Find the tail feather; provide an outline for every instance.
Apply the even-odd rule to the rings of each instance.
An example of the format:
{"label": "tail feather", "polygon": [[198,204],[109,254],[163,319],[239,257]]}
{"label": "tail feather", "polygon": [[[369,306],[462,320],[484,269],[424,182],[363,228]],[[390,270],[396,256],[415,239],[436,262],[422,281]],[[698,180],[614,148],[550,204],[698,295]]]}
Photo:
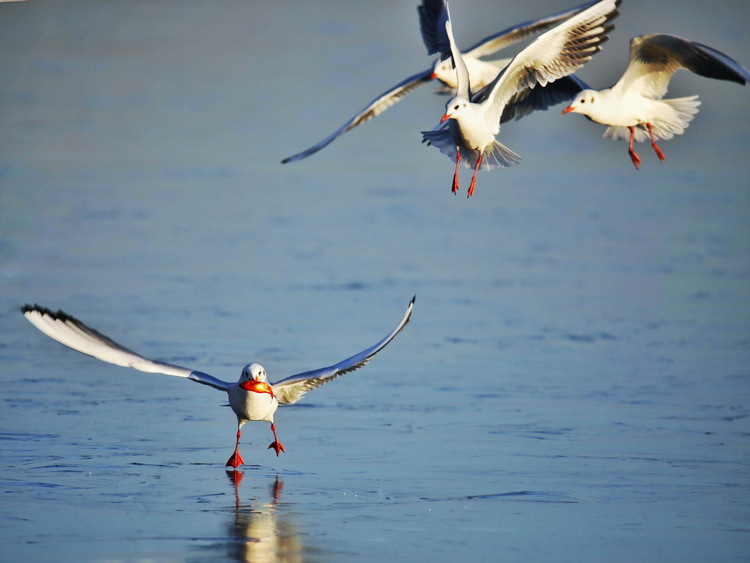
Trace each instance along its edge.
{"label": "tail feather", "polygon": [[[651,121],[652,129],[655,138],[669,140],[675,135],[682,134],[699,110],[700,102],[697,95],[682,98],[658,100],[668,108],[658,118]],[[611,126],[606,129],[603,136],[615,140],[629,140],[630,134],[628,127]],[[635,140],[639,142],[649,141],[649,135],[646,127],[644,123],[635,128]]]}
{"label": "tail feather", "polygon": [[[508,167],[521,161],[521,156],[517,154],[496,140],[490,150],[484,152],[484,157],[482,162],[481,169],[486,170],[492,170],[496,168]],[[473,161],[472,166],[476,166],[476,155],[472,154]]]}
{"label": "tail feather", "polygon": [[[485,170],[492,170],[497,168],[508,167],[523,160],[520,156],[499,142],[495,140],[489,149],[484,151],[482,163],[480,169]],[[456,158],[456,144],[447,126],[439,126],[430,131],[422,131],[423,141],[437,148],[454,162]],[[475,168],[480,153],[473,150],[461,149],[461,164],[467,168]]]}

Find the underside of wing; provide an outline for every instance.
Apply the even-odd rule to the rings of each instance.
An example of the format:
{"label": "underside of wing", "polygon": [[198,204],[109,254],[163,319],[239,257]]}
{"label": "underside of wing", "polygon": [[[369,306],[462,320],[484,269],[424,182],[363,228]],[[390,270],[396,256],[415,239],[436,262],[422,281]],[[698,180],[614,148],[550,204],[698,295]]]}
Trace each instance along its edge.
{"label": "underside of wing", "polygon": [[431,81],[432,69],[411,76],[374,99],[347,122],[330,135],[315,145],[301,152],[281,160],[282,164],[301,160],[321,150],[341,135],[379,115],[395,104],[411,91]]}
{"label": "underside of wing", "polygon": [[449,122],[445,121],[438,124],[433,130],[421,132],[423,136],[423,143],[427,143],[428,146],[434,146],[439,149],[441,153],[447,155],[454,163],[456,159],[456,143],[449,129]]}
{"label": "underside of wing", "polygon": [[554,105],[570,100],[580,91],[587,88],[586,84],[576,77],[572,75],[564,77],[549,84],[545,87],[528,88],[518,92],[514,95],[505,107],[499,122],[504,123],[513,119],[518,120],[535,111],[543,111]]}
{"label": "underside of wing", "polygon": [[443,59],[447,58],[450,54],[450,48],[444,31],[445,27],[445,23],[448,18],[447,6],[445,0],[423,0],[418,9],[420,24],[420,29],[423,40],[429,56],[439,52]]}
{"label": "underside of wing", "polygon": [[748,71],[731,58],[717,50],[702,44],[668,34],[654,34],[634,37],[630,43],[630,59],[627,69],[614,88],[634,90],[645,96],[657,99],[662,98],[666,93],[671,76],[679,69],[685,69],[704,77],[735,82],[745,84],[750,78]]}
{"label": "underside of wing", "polygon": [[25,305],[21,310],[25,317],[38,329],[51,338],[77,351],[105,362],[124,367],[129,367],[143,372],[163,374],[186,378],[225,391],[230,384],[207,374],[182,367],[146,358],[126,348],[72,316],[60,310],[54,312],[49,309],[35,305]]}
{"label": "underside of wing", "polygon": [[291,404],[297,402],[309,391],[333,380],[340,376],[358,369],[365,365],[392,340],[409,322],[415,301],[415,296],[410,302],[403,317],[393,331],[376,344],[359,353],[331,366],[294,375],[272,384],[274,393],[280,404]]}

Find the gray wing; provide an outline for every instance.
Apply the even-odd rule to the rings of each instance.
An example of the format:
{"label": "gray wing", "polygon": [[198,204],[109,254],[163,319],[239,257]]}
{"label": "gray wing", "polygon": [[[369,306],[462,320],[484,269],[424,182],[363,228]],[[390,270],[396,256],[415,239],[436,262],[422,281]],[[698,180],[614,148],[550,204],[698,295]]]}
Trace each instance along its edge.
{"label": "gray wing", "polygon": [[26,305],[20,309],[28,321],[42,332],[53,339],[77,351],[105,362],[150,373],[160,373],[189,379],[196,382],[226,391],[230,384],[207,374],[182,367],[146,358],[124,347],[70,315],[60,310],[54,312],[49,309],[35,305]]}
{"label": "gray wing", "polygon": [[379,352],[409,323],[416,297],[415,295],[410,302],[403,317],[395,329],[379,342],[363,351],[331,366],[309,371],[288,377],[272,384],[274,394],[280,404],[292,404],[301,399],[308,391],[331,381],[340,376],[358,369],[365,365]]}
{"label": "gray wing", "polygon": [[418,87],[431,81],[432,70],[428,69],[406,79],[374,99],[353,117],[333,133],[315,145],[301,152],[282,160],[282,164],[301,160],[317,152],[329,144],[341,135],[384,112],[407,94]]}
{"label": "gray wing", "polygon": [[538,19],[524,22],[508,28],[490,36],[486,37],[468,49],[464,50],[465,55],[477,58],[487,56],[496,52],[503,48],[541,32],[545,31],[560,22],[571,17],[595,4],[599,0],[594,0],[571,9]]}
{"label": "gray wing", "polygon": [[664,34],[653,34],[634,37],[630,43],[630,59],[628,67],[616,86],[628,89],[632,88],[647,96],[659,99],[666,93],[669,81],[674,72],[682,68],[704,77],[732,81],[745,85],[750,79],[750,73],[736,61],[723,53],[705,45],[675,36]]}

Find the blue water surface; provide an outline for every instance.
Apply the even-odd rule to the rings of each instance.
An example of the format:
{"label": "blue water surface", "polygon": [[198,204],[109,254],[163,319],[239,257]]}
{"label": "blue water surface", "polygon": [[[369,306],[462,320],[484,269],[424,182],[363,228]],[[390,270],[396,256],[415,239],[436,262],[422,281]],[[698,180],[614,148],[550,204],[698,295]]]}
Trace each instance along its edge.
{"label": "blue water surface", "polygon": [[[31,1],[0,4],[0,552],[7,561],[385,561],[741,561],[750,556],[750,276],[748,87],[680,73],[672,82],[669,96],[701,95],[702,109],[685,134],[661,143],[667,160],[661,165],[648,145],[641,145],[642,170],[633,169],[624,144],[601,138],[603,127],[555,108],[503,126],[499,138],[524,159],[512,168],[480,174],[474,197],[450,194],[452,162],[419,140],[440,118],[445,100],[426,85],[380,116],[303,162],[281,165],[280,160],[319,141],[385,88],[431,64],[418,33],[415,3],[165,1]],[[244,466],[234,475],[223,470],[234,443],[235,419],[222,393],[175,378],[111,366],[71,351],[39,333],[17,311],[26,302],[65,310],[139,353],[233,380],[248,361],[262,362],[272,380],[335,362],[376,342],[395,325],[413,294],[417,295],[413,321],[371,364],[278,411],[275,423],[288,452],[277,458],[267,447],[273,438],[266,422],[247,424],[243,437]],[[665,31],[709,44],[750,66],[749,9],[743,1],[685,2],[680,9],[643,0],[624,0],[612,39],[579,76],[596,87],[611,84],[626,66],[630,36]],[[501,4],[488,0],[456,0],[451,7],[457,39],[464,46],[511,24],[570,7],[556,0]]]}

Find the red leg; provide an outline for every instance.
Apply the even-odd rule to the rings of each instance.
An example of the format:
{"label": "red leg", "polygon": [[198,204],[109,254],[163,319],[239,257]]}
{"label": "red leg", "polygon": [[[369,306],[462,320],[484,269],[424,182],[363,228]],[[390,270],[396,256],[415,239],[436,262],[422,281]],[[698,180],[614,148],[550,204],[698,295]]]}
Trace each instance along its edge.
{"label": "red leg", "polygon": [[661,150],[657,145],[655,141],[651,124],[647,122],[647,126],[651,141],[652,146],[656,153],[661,163],[665,160],[665,156]]}
{"label": "red leg", "polygon": [[236,438],[236,444],[234,452],[225,465],[228,467],[230,466],[236,469],[240,465],[245,463],[239,452],[239,446],[241,434],[241,430],[239,426],[238,428]]}
{"label": "red leg", "polygon": [[476,178],[477,172],[481,164],[483,156],[481,153],[478,158],[467,195],[467,198],[472,196],[475,190]]}
{"label": "red leg", "polygon": [[458,147],[456,147],[456,164],[455,169],[452,186],[452,191],[455,195],[459,190],[459,182],[458,175],[460,159],[460,151]]}
{"label": "red leg", "polygon": [[639,169],[639,165],[641,160],[634,150],[633,145],[635,133],[635,127],[629,127],[630,133],[631,133],[629,143],[629,147],[628,151],[631,159],[636,169]]}
{"label": "red leg", "polygon": [[274,442],[269,445],[268,448],[269,449],[273,448],[276,452],[278,457],[281,451],[285,452],[285,448],[278,439],[276,431],[275,424],[271,422],[271,429],[274,435]]}

